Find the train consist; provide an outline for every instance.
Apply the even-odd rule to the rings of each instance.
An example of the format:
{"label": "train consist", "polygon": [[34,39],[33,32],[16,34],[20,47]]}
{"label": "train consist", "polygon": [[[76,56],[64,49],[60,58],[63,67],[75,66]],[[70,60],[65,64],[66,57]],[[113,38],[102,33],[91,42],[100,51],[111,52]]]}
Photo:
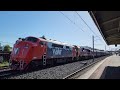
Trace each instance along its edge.
{"label": "train consist", "polygon": [[94,54],[94,57],[99,57],[104,56],[109,54],[109,52],[107,52],[99,50],[95,50],[93,54],[92,49],[84,47],[82,47],[74,45],[69,45],[65,43],[63,43],[53,40],[48,40],[44,38],[38,38],[31,36],[30,36],[23,39],[19,40],[18,39],[14,45],[13,50],[11,54],[10,60],[11,64],[10,66],[12,69],[13,70],[27,70],[31,68],[33,68],[39,66],[44,66],[44,67],[49,64],[53,65],[57,63],[62,63],[76,61],[80,60],[89,59],[93,57]]}

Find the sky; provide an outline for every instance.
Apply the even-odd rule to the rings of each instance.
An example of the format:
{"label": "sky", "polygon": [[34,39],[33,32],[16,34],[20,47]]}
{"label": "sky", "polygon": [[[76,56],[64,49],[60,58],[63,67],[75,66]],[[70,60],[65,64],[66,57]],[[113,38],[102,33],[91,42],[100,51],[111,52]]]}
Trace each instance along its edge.
{"label": "sky", "polygon": [[[101,49],[105,50],[105,46],[106,46],[106,50],[109,50],[116,47],[112,46],[107,46],[100,33],[89,14],[87,11],[47,11],[0,11],[0,43],[3,45],[9,44],[11,47],[19,37],[24,38],[28,36],[31,36],[40,37],[44,35],[46,38],[55,40],[67,43],[73,45],[85,46],[89,46],[92,47],[92,35],[96,36],[95,37],[95,48]],[[79,14],[82,18],[82,19],[77,15]],[[87,24],[87,25],[82,21],[84,20]],[[89,28],[90,26],[91,30]],[[93,30],[94,32],[94,33],[92,32]]]}

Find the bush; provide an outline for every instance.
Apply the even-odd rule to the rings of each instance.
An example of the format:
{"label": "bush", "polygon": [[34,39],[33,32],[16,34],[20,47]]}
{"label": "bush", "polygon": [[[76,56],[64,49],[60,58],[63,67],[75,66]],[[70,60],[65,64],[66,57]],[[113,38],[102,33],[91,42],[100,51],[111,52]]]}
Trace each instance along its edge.
{"label": "bush", "polygon": [[2,51],[10,52],[11,48],[9,45],[5,45],[4,50]]}

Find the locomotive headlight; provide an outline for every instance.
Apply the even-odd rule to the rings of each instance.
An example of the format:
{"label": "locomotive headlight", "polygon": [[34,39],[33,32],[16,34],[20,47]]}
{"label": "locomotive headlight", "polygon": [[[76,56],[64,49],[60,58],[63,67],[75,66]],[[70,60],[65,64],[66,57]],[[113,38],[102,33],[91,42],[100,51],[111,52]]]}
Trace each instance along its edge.
{"label": "locomotive headlight", "polygon": [[23,48],[29,48],[28,44]]}
{"label": "locomotive headlight", "polygon": [[23,47],[26,48],[30,48],[27,46]]}

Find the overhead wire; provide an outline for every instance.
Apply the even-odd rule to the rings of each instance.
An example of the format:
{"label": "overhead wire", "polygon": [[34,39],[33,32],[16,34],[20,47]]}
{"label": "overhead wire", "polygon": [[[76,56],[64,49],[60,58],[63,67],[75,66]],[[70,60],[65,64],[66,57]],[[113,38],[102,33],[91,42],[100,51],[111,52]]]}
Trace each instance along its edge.
{"label": "overhead wire", "polygon": [[[75,22],[71,20],[68,16],[63,13],[64,12],[59,11],[62,15],[66,17],[70,22],[77,26],[79,30],[80,29],[83,31],[83,29],[78,27],[76,24],[75,23]],[[90,37],[91,38],[93,37],[88,34],[89,38],[90,41]],[[74,19],[75,21],[75,17],[74,15]],[[84,30],[84,32],[85,32],[85,31]]]}
{"label": "overhead wire", "polygon": [[100,38],[101,41],[103,42],[100,37],[96,34],[86,22],[80,15],[77,11],[75,11],[76,13],[79,17],[85,24],[89,29],[92,33],[95,33],[93,34]]}
{"label": "overhead wire", "polygon": [[[66,15],[62,12],[59,11],[62,15],[66,17],[70,22],[78,27],[78,30],[79,29],[81,29],[83,32],[83,29],[81,28],[79,28],[75,23],[75,13],[74,16],[74,21],[73,21]],[[86,42],[91,41],[92,36],[90,34],[86,35],[90,38],[87,39],[90,39]],[[85,31],[84,32],[85,34]]]}
{"label": "overhead wire", "polygon": [[[78,29],[81,29],[84,33],[85,31],[81,28],[77,26],[79,25],[76,25],[74,21],[71,20],[68,16],[63,13],[64,12],[58,11],[63,15],[72,23],[78,27]],[[88,36],[91,38],[91,36],[89,34]],[[74,15],[74,19],[75,21],[75,17]]]}
{"label": "overhead wire", "polygon": [[66,17],[69,21],[75,25],[84,32],[84,30],[77,25],[74,23],[76,22],[74,22],[67,16],[62,12],[60,10],[59,12]]}
{"label": "overhead wire", "polygon": [[[76,12],[79,17],[85,24],[89,29],[95,36],[95,37],[99,37],[100,39],[98,39],[104,43],[98,35],[96,34],[86,22],[78,13],[78,12],[75,11],[75,14]],[[79,27],[77,26],[79,25],[76,25],[74,21],[73,21],[67,16],[62,12],[60,10],[59,12],[66,17],[69,21],[75,25],[83,31],[83,29]],[[87,35],[91,37],[90,38],[92,37],[89,35]],[[75,17],[74,16],[74,18],[75,18]]]}

